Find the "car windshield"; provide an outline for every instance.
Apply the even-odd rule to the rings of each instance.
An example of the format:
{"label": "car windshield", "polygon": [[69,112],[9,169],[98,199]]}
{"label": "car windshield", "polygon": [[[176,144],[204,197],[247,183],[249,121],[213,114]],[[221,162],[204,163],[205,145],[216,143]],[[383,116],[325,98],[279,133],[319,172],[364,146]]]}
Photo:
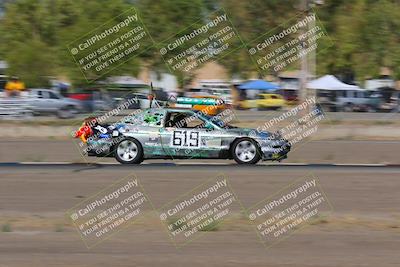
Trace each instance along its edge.
{"label": "car windshield", "polygon": [[202,117],[208,121],[210,121],[219,127],[227,129],[230,128],[238,128],[234,126],[228,124],[222,120],[221,119],[219,115],[213,116],[207,115],[200,111],[196,111],[196,114]]}

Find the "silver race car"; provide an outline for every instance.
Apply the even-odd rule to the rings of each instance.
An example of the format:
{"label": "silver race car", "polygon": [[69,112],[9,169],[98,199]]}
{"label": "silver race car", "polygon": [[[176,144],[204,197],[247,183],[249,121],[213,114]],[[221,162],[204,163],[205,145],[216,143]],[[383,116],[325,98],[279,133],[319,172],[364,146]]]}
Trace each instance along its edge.
{"label": "silver race car", "polygon": [[87,141],[87,155],[92,156],[113,156],[122,164],[139,164],[145,159],[188,159],[192,158],[203,159],[233,159],[239,164],[255,164],[260,160],[274,160],[279,161],[285,158],[290,150],[290,143],[278,134],[267,132],[262,132],[252,129],[235,127],[226,123],[218,116],[209,116],[200,111],[190,109],[168,108],[150,108],[128,117],[121,122],[108,125],[95,124],[90,126],[93,130]]}

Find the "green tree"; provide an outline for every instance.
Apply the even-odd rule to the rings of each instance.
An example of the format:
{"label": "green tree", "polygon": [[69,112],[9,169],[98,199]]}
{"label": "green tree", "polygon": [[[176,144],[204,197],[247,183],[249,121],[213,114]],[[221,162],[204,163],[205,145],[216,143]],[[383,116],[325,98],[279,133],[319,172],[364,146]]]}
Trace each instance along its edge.
{"label": "green tree", "polygon": [[370,77],[379,77],[380,67],[389,67],[394,71],[395,77],[400,78],[400,51],[399,47],[400,43],[400,8],[399,1],[391,0],[385,0],[371,1],[365,0],[337,1],[329,0],[320,10],[320,15],[329,34],[333,41],[333,46],[326,50],[318,54],[318,61],[319,73],[332,73],[344,76],[352,76],[360,80]]}
{"label": "green tree", "polygon": [[[159,0],[155,5],[154,1],[148,0],[139,0],[137,6],[143,20],[149,32],[153,37],[156,44],[157,44],[154,49],[148,51],[143,57],[151,68],[158,73],[168,71],[165,63],[159,52],[160,48],[167,45],[172,38],[191,32],[200,26],[205,22],[209,12],[208,6],[201,0],[194,0],[190,1],[184,0]],[[178,72],[171,73],[177,77],[179,87],[184,88],[193,78],[191,73]],[[195,43],[188,41],[179,49],[175,49],[173,52],[175,56]]]}
{"label": "green tree", "polygon": [[[0,18],[0,56],[9,63],[9,74],[21,76],[29,86],[46,86],[48,76],[66,76],[75,84],[86,84],[84,77],[67,49],[68,44],[130,8],[135,6],[155,43],[145,44],[153,47],[138,57],[132,58],[108,74],[113,75],[137,74],[144,65],[159,73],[168,69],[158,50],[171,38],[183,33],[188,33],[206,22],[213,11],[224,8],[244,42],[247,43],[282,25],[299,13],[299,0],[261,0],[247,1],[225,0],[216,1],[206,0],[161,0],[157,1],[143,0],[15,0],[5,4],[5,12]],[[318,52],[317,61],[317,70],[319,74],[331,73],[359,79],[378,76],[380,67],[385,66],[392,69],[396,77],[400,79],[400,0],[325,0],[324,6],[316,7],[316,12],[334,45],[325,50],[328,39],[323,39],[324,44]],[[236,51],[217,61],[226,67],[232,77],[246,78],[258,69],[249,56],[245,47]],[[193,78],[191,74],[175,73],[182,87]],[[177,49],[176,54],[182,51]]]}
{"label": "green tree", "polygon": [[[106,1],[88,0],[77,0],[73,1],[65,0],[18,0],[7,5],[5,14],[2,20],[0,28],[0,50],[9,64],[9,74],[20,76],[30,87],[47,85],[49,76],[67,76],[75,84],[85,84],[86,80],[67,49],[67,44],[87,33],[123,12],[132,6],[121,0]],[[111,72],[111,74],[137,74],[140,66],[140,60],[134,59],[128,61],[121,67]]]}

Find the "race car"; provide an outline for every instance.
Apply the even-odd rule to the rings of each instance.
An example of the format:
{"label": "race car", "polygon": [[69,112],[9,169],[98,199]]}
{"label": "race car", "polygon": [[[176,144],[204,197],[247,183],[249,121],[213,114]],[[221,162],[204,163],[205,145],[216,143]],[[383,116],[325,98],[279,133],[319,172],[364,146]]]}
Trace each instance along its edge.
{"label": "race car", "polygon": [[191,109],[173,108],[150,108],[142,111],[119,122],[109,125],[95,123],[90,125],[93,130],[87,138],[87,156],[113,156],[119,162],[123,164],[138,164],[147,159],[233,159],[239,164],[255,164],[261,160],[281,161],[286,158],[291,147],[289,141],[282,138],[279,134],[252,129],[236,127],[228,124],[219,116],[210,116],[200,111]]}

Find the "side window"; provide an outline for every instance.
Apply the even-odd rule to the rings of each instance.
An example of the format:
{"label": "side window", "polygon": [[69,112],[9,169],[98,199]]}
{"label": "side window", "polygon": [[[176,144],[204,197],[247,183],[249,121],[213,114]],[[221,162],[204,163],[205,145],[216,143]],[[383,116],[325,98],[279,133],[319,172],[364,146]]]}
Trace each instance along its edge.
{"label": "side window", "polygon": [[56,94],[52,92],[48,92],[50,96],[51,99],[59,99],[57,95]]}
{"label": "side window", "polygon": [[278,99],[278,97],[274,95],[270,97],[272,98],[270,99]]}
{"label": "side window", "polygon": [[347,91],[347,97],[349,98],[353,98],[354,96],[354,92],[352,91]]}
{"label": "side window", "polygon": [[267,99],[270,98],[266,95],[259,95],[259,99]]}
{"label": "side window", "polygon": [[192,125],[192,122],[195,118],[196,117],[191,114],[178,112],[176,113],[172,113],[170,119],[170,123],[171,127],[182,128],[191,128],[187,125]]}
{"label": "side window", "polygon": [[47,91],[43,91],[41,92],[42,94],[42,98],[47,99],[49,99],[49,93]]}
{"label": "side window", "polygon": [[36,94],[38,98],[43,98],[42,91],[36,91]]}
{"label": "side window", "polygon": [[198,117],[194,114],[188,113],[180,113],[176,112],[178,113],[170,113],[168,121],[166,123],[166,127],[186,128],[189,129],[198,129],[203,128],[206,126],[206,122]]}

